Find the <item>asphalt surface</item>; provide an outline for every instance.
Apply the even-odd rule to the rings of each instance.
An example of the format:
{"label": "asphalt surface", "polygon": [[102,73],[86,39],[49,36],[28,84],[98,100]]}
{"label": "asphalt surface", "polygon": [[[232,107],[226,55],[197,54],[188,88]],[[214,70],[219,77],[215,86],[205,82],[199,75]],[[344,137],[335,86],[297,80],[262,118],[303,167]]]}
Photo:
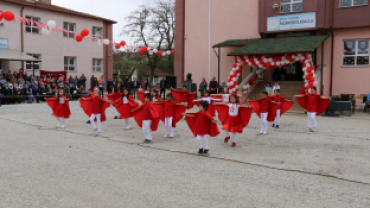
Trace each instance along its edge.
{"label": "asphalt surface", "polygon": [[57,120],[51,116],[51,110],[44,104],[5,106],[0,107],[0,207],[129,207],[297,207],[370,207],[370,167],[369,163],[370,131],[368,127],[370,123],[370,114],[357,113],[351,117],[344,116],[339,118],[318,117],[319,131],[315,133],[305,133],[307,120],[304,114],[287,114],[282,117],[280,129],[270,129],[268,135],[258,135],[260,122],[255,115],[243,134],[237,135],[237,147],[233,148],[228,144],[223,143],[224,133],[210,140],[210,157],[197,156],[197,143],[184,121],[180,122],[175,130],[175,139],[163,139],[164,127],[161,123],[158,131],[153,133],[153,144],[143,144],[143,134],[131,118],[132,130],[124,129],[124,120],[113,120],[114,112],[113,108],[107,109],[108,121],[103,124],[103,134],[97,137],[92,132],[92,127],[85,123],[88,119],[76,102],[71,102],[72,117],[66,121],[67,126],[64,130],[56,128]]}

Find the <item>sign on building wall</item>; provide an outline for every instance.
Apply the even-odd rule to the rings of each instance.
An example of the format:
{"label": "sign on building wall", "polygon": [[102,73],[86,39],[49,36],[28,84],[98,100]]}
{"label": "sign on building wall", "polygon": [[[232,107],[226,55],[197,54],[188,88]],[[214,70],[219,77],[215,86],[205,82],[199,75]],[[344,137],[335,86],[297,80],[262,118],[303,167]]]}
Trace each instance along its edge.
{"label": "sign on building wall", "polygon": [[8,39],[2,38],[0,38],[0,48],[3,49],[8,49]]}
{"label": "sign on building wall", "polygon": [[311,28],[315,28],[316,26],[316,12],[313,12],[309,13],[304,13],[289,15],[280,16],[270,17],[267,18],[267,30],[270,31],[291,30],[298,29]]}

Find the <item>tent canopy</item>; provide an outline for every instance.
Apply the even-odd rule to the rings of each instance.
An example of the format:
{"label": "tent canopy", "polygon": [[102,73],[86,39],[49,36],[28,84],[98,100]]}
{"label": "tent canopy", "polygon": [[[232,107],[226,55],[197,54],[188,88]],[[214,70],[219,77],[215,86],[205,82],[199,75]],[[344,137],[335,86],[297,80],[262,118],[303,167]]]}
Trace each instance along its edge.
{"label": "tent canopy", "polygon": [[28,61],[37,62],[41,62],[41,61],[33,57],[28,55],[25,53],[18,50],[10,49],[0,49],[0,60],[15,61]]}

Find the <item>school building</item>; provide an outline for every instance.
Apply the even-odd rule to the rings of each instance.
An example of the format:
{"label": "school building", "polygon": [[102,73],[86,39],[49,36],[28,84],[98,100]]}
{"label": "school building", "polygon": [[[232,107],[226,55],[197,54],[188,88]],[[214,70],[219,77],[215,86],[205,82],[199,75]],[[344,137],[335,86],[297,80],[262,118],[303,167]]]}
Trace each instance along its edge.
{"label": "school building", "polygon": [[113,50],[112,46],[98,45],[96,41],[91,39],[86,38],[80,43],[76,42],[75,34],[71,33],[64,33],[52,31],[49,35],[43,34],[40,28],[36,25],[29,23],[22,24],[17,17],[18,16],[46,24],[50,20],[55,20],[57,28],[62,28],[69,31],[80,32],[84,29],[88,29],[91,36],[98,38],[107,38],[112,40],[113,25],[115,21],[92,15],[75,11],[60,7],[51,4],[51,0],[2,0],[0,3],[0,10],[13,12],[15,16],[15,21],[8,22],[3,19],[0,24],[0,69],[7,71],[17,71],[22,67],[27,74],[32,74],[35,70],[35,75],[39,75],[39,70],[56,71],[67,71],[67,76],[71,75],[80,77],[83,73],[87,79],[86,85],[90,87],[90,78],[92,74],[98,77],[104,74],[106,79],[113,77]]}
{"label": "school building", "polygon": [[[267,56],[280,57],[287,54],[307,53],[311,55],[317,79],[319,91],[326,95],[355,94],[368,94],[370,90],[369,44],[370,36],[370,8],[367,0],[235,0],[231,1],[217,0],[176,0],[176,36],[175,73],[178,85],[182,83],[187,73],[193,73],[193,82],[199,84],[203,76],[209,82],[214,75],[220,83],[223,81],[227,82],[229,75],[237,56]],[[283,67],[271,67],[264,69],[255,88],[261,88],[269,81],[280,80],[286,88],[292,88],[291,95],[299,93],[300,87],[304,85],[302,65],[299,61]],[[238,83],[245,83],[258,68],[244,65]]]}

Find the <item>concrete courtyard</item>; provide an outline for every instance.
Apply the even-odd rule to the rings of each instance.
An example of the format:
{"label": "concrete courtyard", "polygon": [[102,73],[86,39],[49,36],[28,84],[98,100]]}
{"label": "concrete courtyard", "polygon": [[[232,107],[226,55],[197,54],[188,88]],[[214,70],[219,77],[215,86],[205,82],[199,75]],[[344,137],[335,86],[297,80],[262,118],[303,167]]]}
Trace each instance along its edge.
{"label": "concrete courtyard", "polygon": [[143,144],[144,135],[132,118],[131,122],[133,129],[127,131],[123,120],[113,120],[115,110],[111,107],[107,111],[108,122],[103,123],[103,133],[97,138],[92,132],[92,127],[85,123],[88,119],[77,102],[71,102],[72,117],[66,121],[66,129],[56,129],[57,120],[51,116],[51,109],[45,104],[0,106],[0,207],[48,207],[52,208],[67,207],[257,207],[370,207],[370,115],[358,112],[351,117],[344,116],[338,118],[318,117],[319,132],[311,133],[306,132],[307,119],[305,114],[286,113],[282,118],[280,129],[269,129],[268,135],[259,135],[260,121],[254,114],[249,125],[242,134],[237,134],[237,146],[233,148],[223,142],[224,136],[223,132],[216,138],[210,138],[210,157],[197,156],[197,143],[183,119],[174,131],[175,137],[171,139],[164,139],[164,126],[161,122],[158,131],[153,133],[153,144]]}

